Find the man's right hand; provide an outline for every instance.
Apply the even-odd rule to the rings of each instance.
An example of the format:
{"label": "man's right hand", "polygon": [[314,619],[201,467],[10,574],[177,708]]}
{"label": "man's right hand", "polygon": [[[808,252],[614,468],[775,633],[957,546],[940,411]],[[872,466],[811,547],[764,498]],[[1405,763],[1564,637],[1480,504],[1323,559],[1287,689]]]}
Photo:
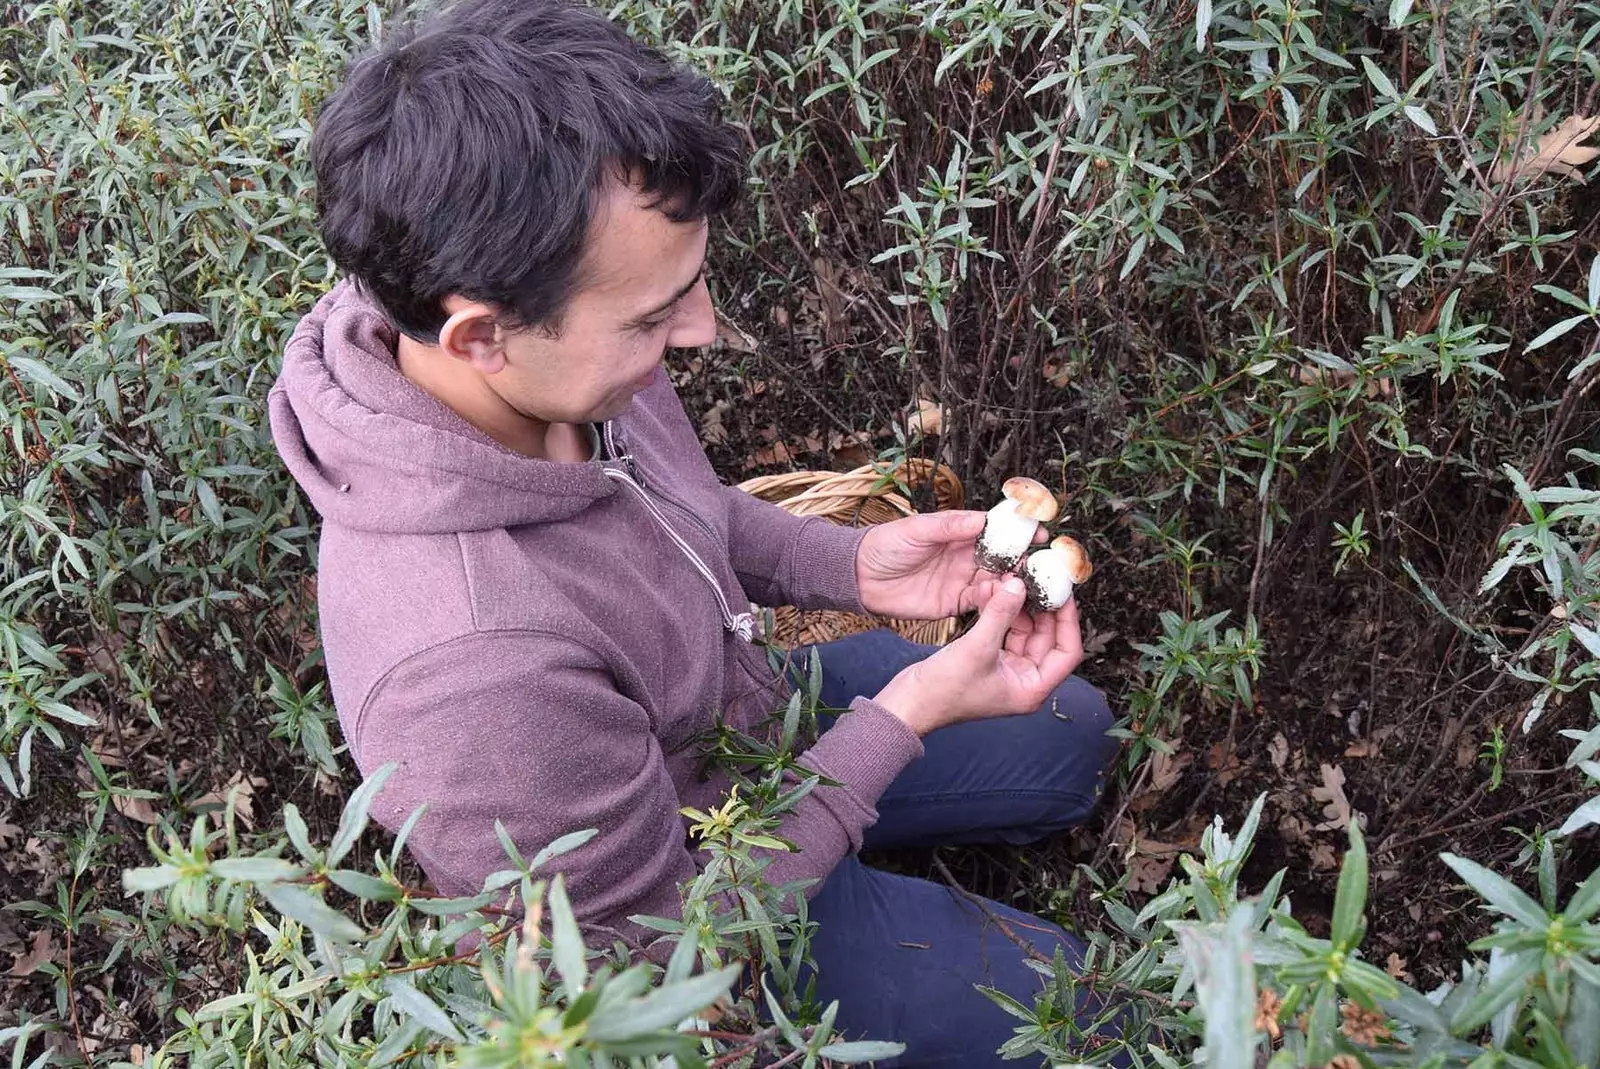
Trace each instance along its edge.
{"label": "man's right hand", "polygon": [[962,721],[1035,712],[1071,674],[1084,658],[1075,598],[1055,613],[1024,613],[1025,589],[1020,579],[1011,577],[988,584],[980,594],[980,617],[968,633],[897,674],[874,699],[920,735]]}

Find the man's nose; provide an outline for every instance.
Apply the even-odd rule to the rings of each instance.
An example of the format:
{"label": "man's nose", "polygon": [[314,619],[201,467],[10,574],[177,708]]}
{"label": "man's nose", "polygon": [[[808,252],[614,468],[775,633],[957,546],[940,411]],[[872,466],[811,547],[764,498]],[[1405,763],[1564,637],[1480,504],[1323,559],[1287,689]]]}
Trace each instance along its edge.
{"label": "man's nose", "polygon": [[677,322],[669,336],[667,344],[672,348],[696,348],[710,346],[716,337],[716,317],[706,281],[702,278],[686,298]]}

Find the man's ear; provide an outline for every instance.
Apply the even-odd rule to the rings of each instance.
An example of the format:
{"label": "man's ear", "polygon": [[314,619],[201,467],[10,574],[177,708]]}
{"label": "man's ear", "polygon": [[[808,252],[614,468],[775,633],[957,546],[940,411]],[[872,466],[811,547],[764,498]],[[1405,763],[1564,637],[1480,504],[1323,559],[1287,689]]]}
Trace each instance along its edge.
{"label": "man's ear", "polygon": [[494,310],[486,304],[451,295],[444,299],[443,306],[449,317],[440,330],[438,346],[449,357],[463,361],[482,374],[495,374],[505,367],[504,335],[497,323]]}

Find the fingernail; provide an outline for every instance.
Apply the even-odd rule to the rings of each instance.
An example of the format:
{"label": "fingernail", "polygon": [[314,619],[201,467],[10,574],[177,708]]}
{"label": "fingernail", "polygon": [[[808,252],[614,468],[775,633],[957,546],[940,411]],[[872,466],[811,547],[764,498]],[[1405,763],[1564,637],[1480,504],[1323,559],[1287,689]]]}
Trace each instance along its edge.
{"label": "fingernail", "polygon": [[1006,593],[1015,595],[1025,592],[1025,585],[1019,578],[1012,576],[1004,580],[1002,584],[1002,588]]}

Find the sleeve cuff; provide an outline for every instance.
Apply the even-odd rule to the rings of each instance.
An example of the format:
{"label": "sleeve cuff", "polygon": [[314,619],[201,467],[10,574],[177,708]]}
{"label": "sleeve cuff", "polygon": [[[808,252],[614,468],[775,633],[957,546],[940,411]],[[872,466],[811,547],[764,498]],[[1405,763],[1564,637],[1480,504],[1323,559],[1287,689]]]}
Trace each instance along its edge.
{"label": "sleeve cuff", "polygon": [[842,784],[863,811],[868,824],[876,820],[876,803],[888,787],[906,766],[924,754],[923,742],[916,732],[871,698],[857,697],[852,701],[849,711],[838,719],[801,758],[802,763],[823,775]]}

